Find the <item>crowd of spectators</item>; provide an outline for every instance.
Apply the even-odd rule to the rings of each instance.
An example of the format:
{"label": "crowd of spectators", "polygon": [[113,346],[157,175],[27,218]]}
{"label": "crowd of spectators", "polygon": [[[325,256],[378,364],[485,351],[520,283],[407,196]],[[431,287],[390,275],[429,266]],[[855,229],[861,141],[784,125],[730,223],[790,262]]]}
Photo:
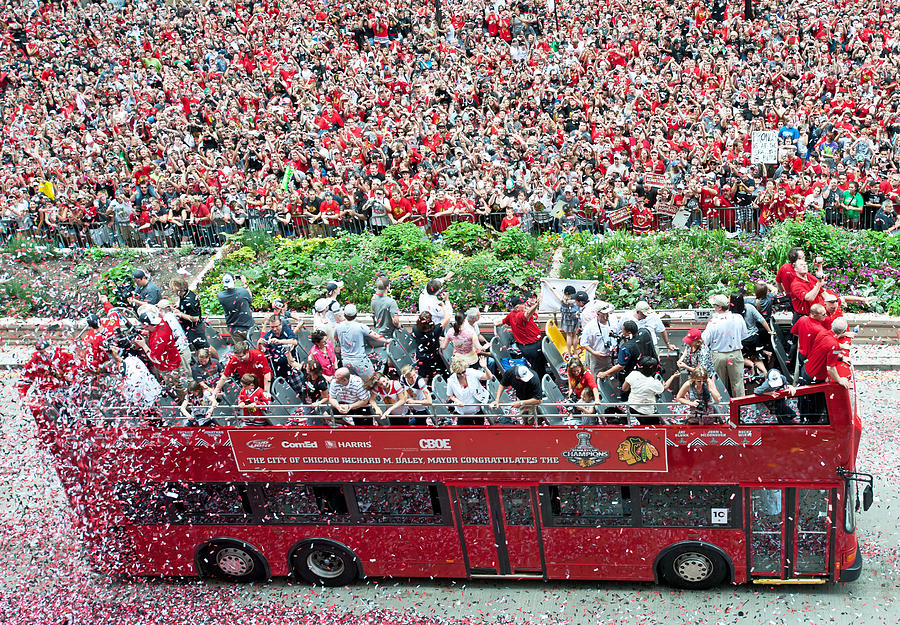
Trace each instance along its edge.
{"label": "crowd of spectators", "polygon": [[[41,337],[19,383],[72,419],[96,409],[103,415],[195,426],[238,424],[353,425],[614,424],[714,424],[728,417],[727,399],[784,390],[792,379],[800,386],[832,382],[850,388],[849,343],[853,336],[841,309],[848,302],[867,304],[869,299],[840,295],[823,287],[824,277],[818,257],[811,273],[802,250],[795,248],[777,274],[777,285],[758,284],[753,297],[739,293],[710,295],[711,316],[703,329],[692,326],[675,346],[659,314],[644,300],[625,312],[574,288],[564,287],[565,334],[536,322],[542,295],[526,294],[509,300],[510,311],[483,336],[478,309],[454,310],[447,293],[453,273],[430,280],[422,291],[414,324],[404,328],[387,279],[379,278],[372,299],[374,328],[359,321],[355,304],[341,305],[342,283],[328,282],[310,317],[291,311],[278,299],[260,329],[250,307],[253,295],[226,272],[219,297],[226,309],[224,332],[208,327],[196,296],[180,276],[169,283],[172,302],[142,269],[134,272],[133,310],[116,308],[105,301],[103,315],[89,315],[87,332],[71,352]],[[823,414],[823,401],[803,398],[798,413],[784,405],[777,412],[779,423],[812,422]],[[783,346],[772,318],[779,300],[790,301],[793,315]],[[766,401],[781,407],[783,397]],[[660,364],[668,358],[670,371]]]}
{"label": "crowd of spectators", "polygon": [[[291,235],[321,235],[411,221],[438,236],[453,220],[478,220],[502,228],[592,230],[702,225],[757,231],[805,210],[823,210],[828,219],[854,228],[897,229],[895,210],[900,208],[899,42],[897,6],[868,0],[756,1],[748,20],[742,3],[644,0],[558,0],[552,4],[530,0],[417,0],[401,4],[356,0],[334,3],[208,0],[3,1],[0,48],[0,194],[4,235],[30,234],[68,245],[215,246],[223,234],[245,226]],[[761,166],[750,163],[753,130],[778,130],[777,163]]]}

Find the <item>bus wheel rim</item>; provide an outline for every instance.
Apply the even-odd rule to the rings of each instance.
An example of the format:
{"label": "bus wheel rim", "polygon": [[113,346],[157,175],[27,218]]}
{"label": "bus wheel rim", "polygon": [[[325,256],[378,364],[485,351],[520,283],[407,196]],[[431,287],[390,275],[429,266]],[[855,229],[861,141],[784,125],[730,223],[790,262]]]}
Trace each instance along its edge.
{"label": "bus wheel rim", "polygon": [[714,567],[712,562],[705,554],[694,552],[690,552],[678,556],[675,560],[673,567],[677,575],[682,579],[686,581],[695,583],[704,581],[712,574]]}
{"label": "bus wheel rim", "polygon": [[246,551],[236,548],[225,548],[218,552],[216,559],[216,565],[223,573],[234,576],[242,576],[248,574],[253,570],[254,566],[253,560]]}
{"label": "bus wheel rim", "polygon": [[335,578],[343,574],[345,567],[343,559],[336,554],[332,552],[324,550],[314,550],[307,557],[307,565],[311,572],[320,577],[330,579]]}

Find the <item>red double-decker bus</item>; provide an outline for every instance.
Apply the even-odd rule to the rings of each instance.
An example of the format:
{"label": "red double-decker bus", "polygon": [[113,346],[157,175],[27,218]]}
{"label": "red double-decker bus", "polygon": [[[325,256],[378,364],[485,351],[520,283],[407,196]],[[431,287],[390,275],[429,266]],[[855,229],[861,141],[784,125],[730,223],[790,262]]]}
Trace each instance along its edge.
{"label": "red double-decker bus", "polygon": [[[83,520],[86,540],[99,565],[129,575],[214,576],[239,582],[291,575],[322,585],[343,585],[368,576],[490,577],[611,580],[657,580],[688,589],[708,588],[723,582],[816,583],[857,579],[862,563],[855,532],[858,484],[864,483],[865,508],[872,500],[871,477],[854,472],[861,427],[846,389],[834,384],[799,388],[797,395],[749,396],[730,401],[728,422],[715,426],[309,427],[193,428],[171,427],[62,427],[35,410],[42,436],[52,450],[68,496]],[[817,423],[783,425],[777,415],[805,400],[825,408]]]}

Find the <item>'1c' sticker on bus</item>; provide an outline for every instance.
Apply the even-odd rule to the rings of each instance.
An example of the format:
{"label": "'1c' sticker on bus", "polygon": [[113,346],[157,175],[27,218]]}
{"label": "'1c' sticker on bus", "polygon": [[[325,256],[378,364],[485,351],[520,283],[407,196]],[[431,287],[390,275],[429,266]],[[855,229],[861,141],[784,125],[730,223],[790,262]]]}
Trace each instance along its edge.
{"label": "'1c' sticker on bus", "polygon": [[729,508],[711,508],[711,523],[718,525],[727,525],[728,523]]}

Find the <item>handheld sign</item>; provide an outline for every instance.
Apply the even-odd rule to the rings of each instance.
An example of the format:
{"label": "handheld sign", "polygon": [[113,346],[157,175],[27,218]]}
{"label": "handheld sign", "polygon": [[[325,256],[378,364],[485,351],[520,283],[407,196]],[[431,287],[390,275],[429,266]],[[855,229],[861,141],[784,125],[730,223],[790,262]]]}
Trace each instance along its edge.
{"label": "handheld sign", "polygon": [[752,133],[751,152],[751,163],[756,164],[773,164],[778,162],[778,144],[777,131],[772,130],[766,131],[755,131]]}

